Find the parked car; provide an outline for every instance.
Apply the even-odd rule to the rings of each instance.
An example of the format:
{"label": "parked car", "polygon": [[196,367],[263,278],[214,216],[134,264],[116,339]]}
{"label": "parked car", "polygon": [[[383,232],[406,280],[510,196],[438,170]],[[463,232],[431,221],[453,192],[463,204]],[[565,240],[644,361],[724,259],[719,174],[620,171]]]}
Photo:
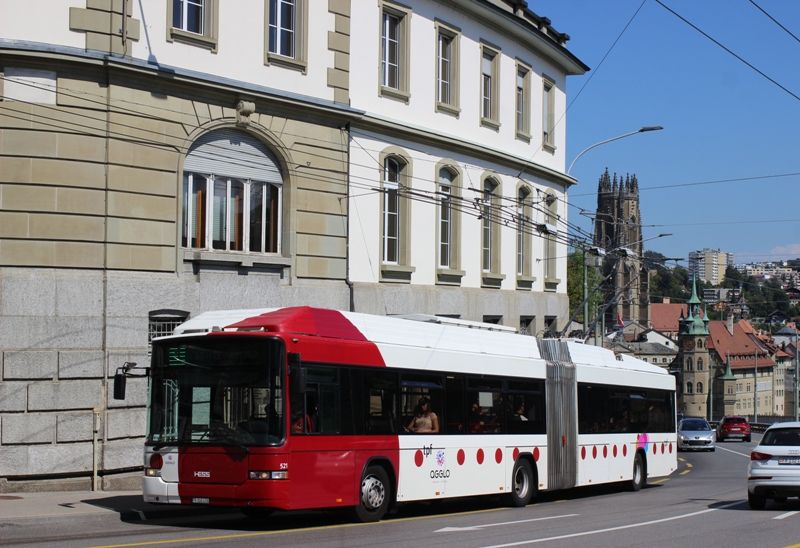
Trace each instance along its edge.
{"label": "parked car", "polygon": [[704,418],[685,418],[680,421],[678,425],[677,440],[677,447],[679,451],[686,450],[700,450],[715,451],[715,432]]}
{"label": "parked car", "polygon": [[750,425],[745,417],[739,416],[725,416],[718,423],[716,431],[716,441],[721,442],[730,439],[740,439],[749,442],[751,439],[751,430]]}
{"label": "parked car", "polygon": [[766,430],[760,443],[751,452],[747,478],[749,506],[753,509],[764,509],[767,499],[782,501],[788,497],[800,496],[800,422],[776,423]]}

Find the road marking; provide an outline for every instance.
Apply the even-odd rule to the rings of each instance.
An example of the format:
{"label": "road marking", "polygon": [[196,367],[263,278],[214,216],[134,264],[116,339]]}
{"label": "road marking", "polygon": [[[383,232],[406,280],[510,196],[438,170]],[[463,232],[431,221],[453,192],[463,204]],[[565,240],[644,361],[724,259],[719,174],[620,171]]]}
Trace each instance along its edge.
{"label": "road marking", "polygon": [[508,510],[505,508],[489,508],[489,509],[420,516],[393,519],[381,522],[365,523],[347,523],[335,525],[330,525],[268,531],[199,537],[180,538],[167,540],[156,540],[122,544],[100,545],[92,548],[126,548],[140,546],[149,546],[198,542],[209,542],[213,541],[266,536],[281,534],[300,533],[335,529],[339,528],[362,527],[374,526],[383,523],[395,523],[407,521],[416,521],[446,517],[463,516]]}
{"label": "road marking", "polygon": [[656,480],[652,481],[648,481],[648,484],[653,485],[664,483],[670,479],[671,478],[663,478]]}
{"label": "road marking", "polygon": [[800,513],[800,511],[790,511],[775,517],[773,519],[777,520],[781,520],[790,517],[799,513]]}
{"label": "road marking", "polygon": [[501,548],[552,541],[591,535],[645,526],[692,517],[732,507],[741,504],[741,500],[736,502],[718,507],[661,519],[602,529],[536,539],[532,539],[499,545],[488,546],[484,548]]}
{"label": "road marking", "polygon": [[750,458],[750,453],[740,453],[742,452],[732,450],[727,448],[721,447],[717,444],[717,449],[742,456],[749,458]]}
{"label": "road marking", "polygon": [[433,532],[455,532],[479,530],[490,527],[508,525],[541,521],[571,517],[575,517],[580,514],[565,514],[567,515],[562,515],[514,521],[471,526],[461,527],[446,527]]}

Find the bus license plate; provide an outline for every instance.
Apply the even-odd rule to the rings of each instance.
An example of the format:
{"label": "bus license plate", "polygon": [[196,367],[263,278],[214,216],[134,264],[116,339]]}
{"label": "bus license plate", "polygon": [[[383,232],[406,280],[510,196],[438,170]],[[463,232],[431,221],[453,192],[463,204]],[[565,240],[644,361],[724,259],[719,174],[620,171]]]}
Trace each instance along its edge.
{"label": "bus license plate", "polygon": [[205,497],[196,497],[192,499],[192,503],[195,504],[208,504],[210,503],[210,499]]}
{"label": "bus license plate", "polygon": [[780,457],[778,460],[778,464],[783,465],[800,465],[800,457]]}

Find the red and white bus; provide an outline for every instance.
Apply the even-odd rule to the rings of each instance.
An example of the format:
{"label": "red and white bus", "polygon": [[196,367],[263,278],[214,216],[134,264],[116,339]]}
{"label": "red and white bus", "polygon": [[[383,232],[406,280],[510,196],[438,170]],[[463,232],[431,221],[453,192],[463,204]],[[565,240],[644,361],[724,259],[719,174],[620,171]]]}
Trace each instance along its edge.
{"label": "red and white bus", "polygon": [[[205,312],[179,326],[173,335],[154,340],[149,376],[148,430],[145,447],[143,489],[146,502],[240,507],[247,513],[258,514],[277,509],[352,507],[360,521],[380,520],[391,505],[411,501],[505,493],[511,505],[525,506],[538,491],[625,481],[636,491],[650,478],[668,475],[677,469],[674,377],[658,366],[574,341],[540,340],[501,327],[429,316],[398,318],[308,307],[279,309]],[[423,397],[429,402],[424,414],[428,426],[438,422],[438,431],[413,432],[415,409]],[[124,368],[115,377],[115,397],[124,397]]]}

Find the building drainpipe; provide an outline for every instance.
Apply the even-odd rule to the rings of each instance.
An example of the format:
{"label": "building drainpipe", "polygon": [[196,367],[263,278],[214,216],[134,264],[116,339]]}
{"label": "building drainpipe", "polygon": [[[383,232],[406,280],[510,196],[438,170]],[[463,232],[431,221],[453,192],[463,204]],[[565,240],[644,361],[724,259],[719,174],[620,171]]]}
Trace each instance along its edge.
{"label": "building drainpipe", "polygon": [[345,217],[346,227],[346,271],[345,282],[348,288],[349,296],[349,312],[355,312],[354,291],[354,286],[349,277],[350,269],[350,259],[349,255],[350,239],[349,235],[350,221],[350,209],[351,205],[349,200],[350,194],[350,155],[351,125],[348,121],[343,128],[347,135],[346,148],[346,167],[347,171],[346,176],[346,213]]}

